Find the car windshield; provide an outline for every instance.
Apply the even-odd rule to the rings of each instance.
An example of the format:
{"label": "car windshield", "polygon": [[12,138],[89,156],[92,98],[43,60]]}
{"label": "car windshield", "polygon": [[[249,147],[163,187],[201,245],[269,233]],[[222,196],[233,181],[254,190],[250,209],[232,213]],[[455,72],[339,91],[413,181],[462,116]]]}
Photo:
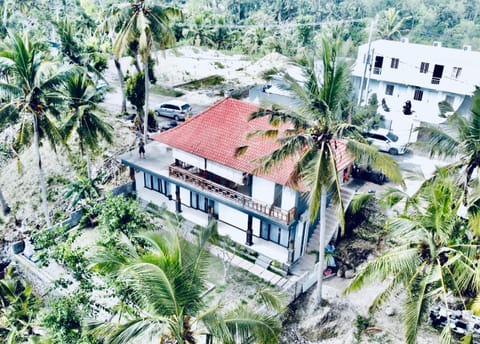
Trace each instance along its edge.
{"label": "car windshield", "polygon": [[391,132],[389,132],[387,133],[387,137],[390,141],[395,142],[397,142],[399,138],[397,138],[399,137]]}
{"label": "car windshield", "polygon": [[187,110],[191,107],[190,106],[189,104],[185,104],[181,106],[182,110]]}

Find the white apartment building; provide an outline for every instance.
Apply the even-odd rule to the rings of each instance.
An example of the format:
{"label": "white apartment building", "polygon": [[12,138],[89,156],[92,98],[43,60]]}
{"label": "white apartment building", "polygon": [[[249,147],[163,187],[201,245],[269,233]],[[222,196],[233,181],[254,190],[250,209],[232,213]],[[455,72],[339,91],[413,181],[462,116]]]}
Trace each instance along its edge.
{"label": "white apartment building", "polygon": [[[472,51],[471,46],[465,46],[461,49],[444,48],[440,42],[435,42],[431,45],[425,45],[409,43],[407,38],[400,41],[379,40],[371,42],[370,51],[370,59],[368,59],[368,44],[361,45],[352,72],[354,87],[357,97],[362,93],[363,102],[375,92],[380,104],[383,98],[390,111],[384,114],[395,123],[404,122],[409,117],[421,122],[436,123],[444,122],[444,118],[438,116],[439,112],[438,103],[445,100],[451,104],[455,110],[468,114],[471,102],[471,97],[476,85],[480,85],[480,52]],[[411,101],[413,113],[411,117],[403,114],[403,107],[407,101]]]}

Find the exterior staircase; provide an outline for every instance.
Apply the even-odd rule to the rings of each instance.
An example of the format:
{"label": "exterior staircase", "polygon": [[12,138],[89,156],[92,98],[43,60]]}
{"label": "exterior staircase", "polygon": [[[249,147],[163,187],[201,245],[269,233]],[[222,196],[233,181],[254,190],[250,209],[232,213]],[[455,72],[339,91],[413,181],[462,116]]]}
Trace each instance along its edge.
{"label": "exterior staircase", "polygon": [[[309,252],[319,252],[320,234],[320,224],[318,223],[314,231],[309,239],[305,253],[292,268],[292,273],[299,274],[306,271],[311,271],[316,263],[317,258],[317,254],[309,254]],[[326,210],[326,226],[325,241],[327,245],[337,234],[340,222],[337,216],[335,208],[331,204]],[[354,196],[355,190],[344,185],[341,191],[341,196],[345,210],[348,207]]]}

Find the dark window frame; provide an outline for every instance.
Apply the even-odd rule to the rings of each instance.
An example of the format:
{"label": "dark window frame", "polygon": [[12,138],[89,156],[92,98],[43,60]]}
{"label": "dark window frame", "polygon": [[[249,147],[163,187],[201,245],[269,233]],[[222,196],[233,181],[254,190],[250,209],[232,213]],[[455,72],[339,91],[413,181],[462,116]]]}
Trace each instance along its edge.
{"label": "dark window frame", "polygon": [[399,58],[391,58],[391,62],[390,67],[393,69],[398,69],[399,63]]}
{"label": "dark window frame", "polygon": [[420,69],[420,73],[426,74],[427,72],[428,74],[429,67],[429,63],[427,62],[421,62]]}
{"label": "dark window frame", "polygon": [[419,88],[417,88],[416,90],[415,88],[413,99],[417,101],[422,101],[423,97],[423,90]]}
{"label": "dark window frame", "polygon": [[394,85],[390,84],[387,84],[385,90],[385,95],[391,95],[389,96],[393,95],[394,91]]}

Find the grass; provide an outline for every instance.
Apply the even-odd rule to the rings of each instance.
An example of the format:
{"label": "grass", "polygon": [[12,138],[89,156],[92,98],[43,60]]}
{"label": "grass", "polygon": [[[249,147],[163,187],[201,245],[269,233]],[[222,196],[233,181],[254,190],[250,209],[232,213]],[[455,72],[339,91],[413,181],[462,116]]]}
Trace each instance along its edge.
{"label": "grass", "polygon": [[164,87],[159,85],[155,85],[151,87],[150,92],[153,92],[151,93],[155,94],[172,97],[179,97],[183,95],[184,95],[184,93],[178,90],[172,88]]}
{"label": "grass", "polygon": [[213,75],[207,77],[195,80],[182,85],[182,88],[184,88],[188,90],[198,90],[198,89],[211,87],[221,85],[225,80],[222,76],[218,75]]}

